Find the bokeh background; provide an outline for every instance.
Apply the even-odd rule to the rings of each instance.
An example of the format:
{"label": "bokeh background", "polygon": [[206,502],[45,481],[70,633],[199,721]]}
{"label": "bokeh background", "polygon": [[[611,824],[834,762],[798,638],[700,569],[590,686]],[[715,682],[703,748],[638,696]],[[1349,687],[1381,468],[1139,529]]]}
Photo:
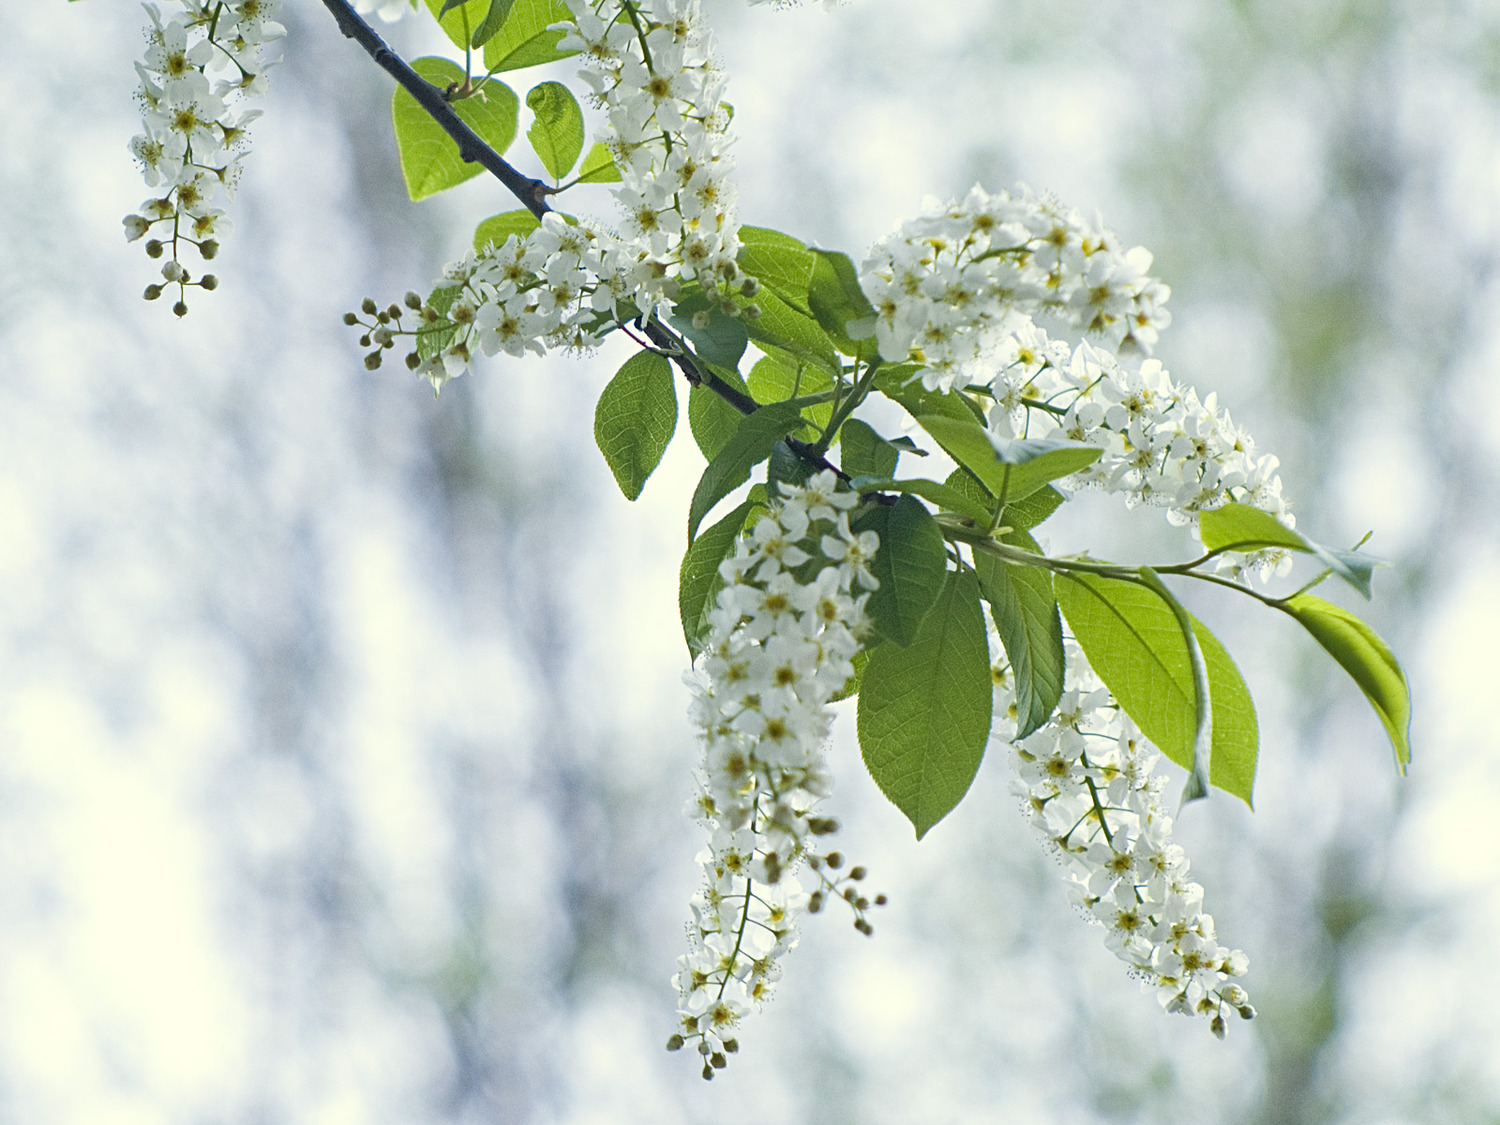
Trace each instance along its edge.
{"label": "bokeh background", "polygon": [[[1176,318],[1158,353],[1277,452],[1302,527],[1389,557],[1368,616],[1405,658],[1416,700],[1412,775],[1397,779],[1382,731],[1351,683],[1290,628],[1213,597],[1194,603],[1237,654],[1260,703],[1263,758],[1254,815],[1224,795],[1186,810],[1177,825],[1225,940],[1250,952],[1258,1019],[1216,1043],[1199,1022],[1163,1016],[1075,913],[1009,796],[1003,754],[985,763],[969,799],[920,845],[862,771],[846,714],[833,748],[844,844],[892,899],[868,941],[835,914],[809,921],[773,1005],[743,1028],[743,1052],[712,1085],[664,1050],[698,844],[682,810],[696,753],[687,725],[674,589],[686,503],[702,462],[684,430],[638,504],[626,504],[591,442],[592,398],[624,356],[495,362],[434,397],[397,367],[366,373],[342,312],[426,286],[483,216],[514,206],[483,178],[420,206],[405,201],[388,126],[390,85],[311,0],[287,4],[288,38],[216,271],[224,282],[181,322],[138,297],[155,270],[119,223],[147,195],[126,152],[144,13],[118,0],[30,2],[9,13],[0,58],[0,978],[0,1121],[25,1125],[803,1122],[1500,1122],[1500,881],[1494,827],[1500,358],[1500,10],[1489,0],[858,0],[831,13],[704,0],[733,81],[743,218],[858,254],[931,196],[1024,181],[1105,216],[1126,242],[1153,248]],[[1140,558],[1183,547],[1161,520],[1089,499],[1048,527],[1052,546]],[[408,56],[441,46],[412,20],[387,32]]]}

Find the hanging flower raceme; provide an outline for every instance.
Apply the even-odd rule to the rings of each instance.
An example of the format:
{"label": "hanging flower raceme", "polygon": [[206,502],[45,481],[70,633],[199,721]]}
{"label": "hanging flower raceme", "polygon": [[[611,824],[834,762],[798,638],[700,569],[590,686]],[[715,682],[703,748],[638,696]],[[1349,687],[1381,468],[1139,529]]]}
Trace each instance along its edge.
{"label": "hanging flower raceme", "polygon": [[[1250,1019],[1255,1013],[1245,989],[1235,981],[1249,969],[1245,953],[1219,945],[1212,917],[1203,908],[1203,887],[1189,879],[1189,863],[1181,847],[1171,842],[1172,821],[1162,796],[1168,779],[1151,771],[1159,756],[1099,682],[1076,646],[1068,645],[1067,689],[1051,719],[1033,734],[1010,744],[1017,777],[1014,787],[1034,828],[1061,862],[1072,899],[1094,922],[1104,926],[1106,944],[1146,986],[1154,988],[1165,1010],[1206,1017],[1215,1036],[1224,1037],[1226,1011]],[[1002,672],[996,687],[997,736],[1008,742],[1014,733],[1011,684]]]}
{"label": "hanging flower raceme", "polygon": [[829,703],[847,684],[868,626],[864,603],[877,583],[866,565],[879,546],[875,532],[851,532],[847,512],[858,501],[854,493],[837,491],[835,474],[823,471],[802,487],[780,485],[782,497],[763,514],[719,569],[723,580],[705,647],[687,681],[693,689],[692,721],[702,734],[704,749],[700,794],[690,808],[710,834],[704,855],[705,885],[692,901],[691,951],[679,960],[680,1028],[668,1045],[675,1050],[692,1041],[702,1056],[706,1079],[738,1048],[734,1032],[742,1016],[768,998],[781,973],[780,958],[796,942],[795,917],[835,895],[853,907],[857,929],[872,931],[865,914],[871,904],[856,888],[865,871],[857,866],[842,875],[843,858],[838,852],[821,853],[816,841],[836,831],[837,823],[814,810],[832,786],[823,757],[832,717]]}
{"label": "hanging flower raceme", "polygon": [[282,0],[180,0],[167,18],[155,4],[144,5],[150,20],[145,57],[135,64],[142,84],[137,96],[142,109],[144,131],[129,143],[148,185],[162,192],[123,220],[128,241],[154,234],[146,243],[148,255],[156,259],[171,251],[161,270],[164,281],[146,288],[146,299],[157,299],[169,284],[178,287],[174,313],[186,314],[185,288],[192,285],[211,290],[218,284],[212,273],[195,280],[180,259],[183,242],[196,246],[202,259],[210,260],[218,253],[218,239],[231,225],[219,203],[233,197],[247,138],[246,128],[260,111],[239,109],[244,99],[265,93],[268,62],[263,56],[265,46],[286,33],[274,19]]}

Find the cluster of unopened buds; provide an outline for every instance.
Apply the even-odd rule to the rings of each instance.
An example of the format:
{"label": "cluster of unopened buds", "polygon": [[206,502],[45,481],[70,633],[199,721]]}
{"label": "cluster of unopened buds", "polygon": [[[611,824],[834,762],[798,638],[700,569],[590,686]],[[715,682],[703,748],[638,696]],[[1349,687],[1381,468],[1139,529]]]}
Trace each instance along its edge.
{"label": "cluster of unopened buds", "polygon": [[[127,240],[134,241],[153,235],[145,242],[148,257],[163,258],[162,281],[148,286],[143,296],[149,300],[159,299],[168,287],[176,286],[175,314],[186,315],[185,288],[215,289],[218,280],[211,274],[195,279],[181,261],[182,244],[194,245],[203,261],[216,257],[219,237],[231,227],[219,205],[220,197],[232,198],[247,137],[246,127],[260,112],[237,110],[239,101],[265,92],[267,62],[262,58],[265,45],[285,34],[274,18],[282,0],[177,0],[174,12],[167,19],[155,4],[144,5],[150,19],[145,57],[137,63],[144,131],[130,143],[147,184],[160,192],[123,220]],[[220,76],[211,83],[209,72]]]}
{"label": "cluster of unopened buds", "polygon": [[868,627],[864,604],[878,583],[868,565],[880,543],[874,531],[852,532],[847,516],[858,496],[839,489],[834,473],[824,471],[803,486],[779,485],[780,493],[719,568],[723,581],[702,653],[686,678],[695,695],[690,715],[704,742],[701,788],[690,809],[708,831],[709,845],[701,857],[706,883],[694,899],[689,952],[678,961],[679,1029],[667,1045],[675,1050],[692,1041],[703,1058],[703,1076],[709,1078],[739,1046],[733,1032],[741,1017],[767,999],[781,974],[780,957],[796,943],[796,915],[817,912],[831,899],[850,906],[858,931],[872,933],[867,911],[886,902],[883,895],[868,897],[859,889],[867,872],[857,864],[845,872],[842,852],[819,853],[818,841],[835,833],[838,822],[814,811],[832,788],[823,753],[833,715],[829,703],[847,686]]}

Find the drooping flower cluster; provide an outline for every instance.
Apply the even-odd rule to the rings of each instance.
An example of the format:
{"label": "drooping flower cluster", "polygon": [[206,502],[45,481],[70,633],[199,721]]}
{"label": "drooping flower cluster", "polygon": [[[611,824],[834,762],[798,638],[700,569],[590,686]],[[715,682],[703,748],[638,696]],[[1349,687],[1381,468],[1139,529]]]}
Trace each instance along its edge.
{"label": "drooping flower cluster", "polygon": [[882,360],[895,363],[918,362],[925,387],[946,390],[990,382],[1001,370],[1005,337],[1030,325],[1033,314],[1043,314],[1099,337],[1114,349],[1129,348],[1148,354],[1171,316],[1164,307],[1170,289],[1147,274],[1152,256],[1142,247],[1122,251],[1113,232],[1048,198],[1037,198],[1027,191],[991,195],[976,185],[963,200],[910,221],[876,245],[861,267],[860,284],[877,312],[875,332]]}
{"label": "drooping flower cluster", "polygon": [[194,244],[205,261],[217,255],[218,239],[231,226],[219,204],[222,198],[232,198],[245,148],[248,125],[261,111],[239,109],[243,99],[265,93],[269,62],[263,56],[265,46],[286,33],[274,19],[282,0],[177,0],[169,18],[154,4],[143,5],[150,19],[145,56],[137,64],[144,131],[129,143],[148,185],[161,193],[142,204],[141,212],[123,219],[127,239],[134,241],[163,228],[145,244],[151,258],[171,254],[162,267],[163,283],[147,287],[146,299],[157,299],[167,285],[177,285],[179,298],[173,308],[180,317],[188,311],[183,296],[189,284],[212,290],[217,282],[211,274],[195,281],[180,261],[182,243]]}
{"label": "drooping flower cluster", "polygon": [[[692,900],[691,950],[679,960],[680,1030],[668,1045],[674,1049],[694,1041],[708,1078],[737,1047],[735,1029],[741,1017],[768,997],[781,974],[779,959],[796,941],[794,918],[804,909],[815,913],[829,896],[838,896],[855,908],[855,927],[871,932],[865,913],[871,904],[853,887],[865,874],[859,866],[839,877],[843,859],[837,852],[819,855],[814,839],[834,832],[837,823],[813,811],[832,786],[823,757],[832,717],[829,702],[847,683],[867,627],[864,607],[870,590],[879,585],[867,567],[879,544],[875,532],[850,532],[847,510],[858,501],[854,493],[837,491],[834,473],[824,471],[802,488],[780,485],[783,498],[764,513],[719,570],[723,581],[703,652],[686,678],[695,695],[690,714],[704,741],[701,790],[691,809],[709,833],[703,889]],[[798,876],[803,864],[817,882],[810,893]]]}
{"label": "drooping flower cluster", "polygon": [[[1104,926],[1106,944],[1144,984],[1153,988],[1166,1011],[1207,1017],[1214,1035],[1224,1037],[1226,1011],[1248,1019],[1255,1015],[1246,990],[1235,981],[1249,969],[1247,956],[1218,943],[1213,919],[1203,908],[1203,888],[1189,878],[1189,864],[1181,846],[1172,843],[1172,821],[1164,802],[1165,777],[1151,773],[1158,755],[1097,680],[1078,649],[1068,645],[1068,688],[1048,724],[1010,746],[1017,775],[1014,786],[1033,825],[1062,864],[1071,899],[1095,922]],[[1003,729],[1014,698],[1006,676],[997,683],[996,713]]]}

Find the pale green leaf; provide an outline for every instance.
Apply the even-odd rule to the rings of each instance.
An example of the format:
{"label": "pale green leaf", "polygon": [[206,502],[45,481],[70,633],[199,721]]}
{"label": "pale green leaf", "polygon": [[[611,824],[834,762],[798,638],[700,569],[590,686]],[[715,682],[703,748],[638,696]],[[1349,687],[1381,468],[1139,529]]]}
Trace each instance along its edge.
{"label": "pale green leaf", "polygon": [[527,135],[533,149],[543,165],[556,181],[561,181],[574,166],[582,150],[585,132],[582,110],[573,94],[564,84],[553,81],[537,84],[527,94],[525,102],[534,115],[534,122]]}
{"label": "pale green leaf", "polygon": [[571,14],[564,0],[514,0],[511,10],[500,30],[484,44],[484,61],[486,69],[492,73],[529,67],[568,57],[576,52],[562,52],[557,46],[565,30],[548,30],[549,25],[572,20]]}
{"label": "pale green leaf", "polygon": [[[1016,715],[1016,739],[1023,738],[1042,726],[1053,713],[1064,687],[1065,659],[1061,622],[1051,572],[1041,567],[1010,564],[976,549],[974,560],[979,583],[1010,665],[1014,688]],[[1042,554],[1032,537],[1022,532],[1003,537],[1005,542]]]}
{"label": "pale green leaf", "polygon": [[621,176],[608,147],[602,143],[595,143],[586,154],[578,172],[577,181],[581,183],[595,183],[620,182]]}
{"label": "pale green leaf", "polygon": [[[743,418],[742,413],[706,386],[692,386],[689,395],[688,413],[691,431],[698,446],[706,459],[712,461],[729,441]],[[748,395],[748,388],[736,371],[726,369],[714,372],[731,387]]]}
{"label": "pale green leaf", "polygon": [[995,496],[1005,498],[1007,503],[1025,498],[1051,481],[1072,475],[1096,461],[1102,453],[1100,448],[1076,442],[1008,441],[996,438],[981,424],[942,414],[921,414],[916,419],[953,458],[976,475]]}
{"label": "pale green leaf", "polygon": [[[479,163],[462,161],[457,145],[406,90],[397,86],[392,101],[393,125],[403,174],[411,200],[420,200],[477,176],[483,169]],[[502,83],[493,80],[477,95],[451,103],[458,116],[496,152],[503,153],[515,139],[519,104],[515,93]],[[442,90],[464,78],[462,69],[447,59],[430,57],[415,59],[411,65],[420,76]]]}
{"label": "pale green leaf", "polygon": [[475,252],[481,252],[490,246],[501,247],[513,233],[523,240],[540,226],[538,218],[529,210],[520,209],[504,212],[487,218],[477,226],[473,241]]}

